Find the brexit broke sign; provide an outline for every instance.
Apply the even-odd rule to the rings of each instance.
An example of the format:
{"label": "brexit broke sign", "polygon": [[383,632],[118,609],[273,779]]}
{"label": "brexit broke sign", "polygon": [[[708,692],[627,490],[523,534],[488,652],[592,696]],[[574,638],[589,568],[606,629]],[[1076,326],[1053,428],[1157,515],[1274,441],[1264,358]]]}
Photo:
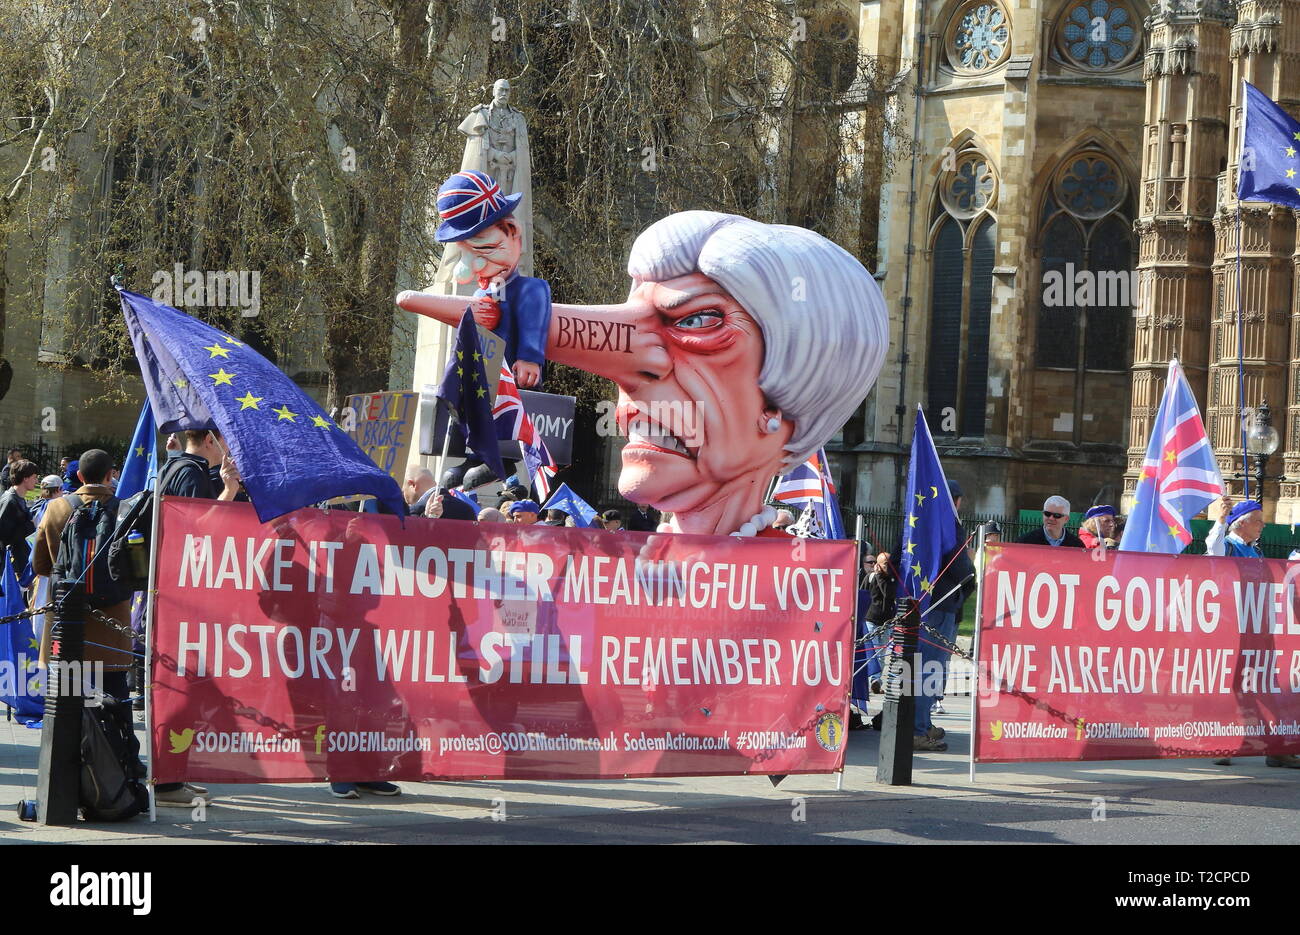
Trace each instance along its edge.
{"label": "brexit broke sign", "polygon": [[370,458],[399,484],[403,483],[417,421],[419,394],[412,390],[350,395],[346,404],[355,415],[355,424],[349,433]]}

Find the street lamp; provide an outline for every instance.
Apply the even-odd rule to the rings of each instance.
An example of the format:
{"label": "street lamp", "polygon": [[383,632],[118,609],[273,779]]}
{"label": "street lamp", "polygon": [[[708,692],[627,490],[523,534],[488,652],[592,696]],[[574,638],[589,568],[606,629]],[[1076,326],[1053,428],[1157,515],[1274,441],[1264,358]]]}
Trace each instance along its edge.
{"label": "street lamp", "polygon": [[1271,424],[1271,411],[1265,398],[1261,406],[1256,410],[1246,439],[1248,452],[1253,456],[1254,477],[1259,501],[1263,504],[1263,487],[1268,459],[1279,447],[1279,436],[1277,431]]}

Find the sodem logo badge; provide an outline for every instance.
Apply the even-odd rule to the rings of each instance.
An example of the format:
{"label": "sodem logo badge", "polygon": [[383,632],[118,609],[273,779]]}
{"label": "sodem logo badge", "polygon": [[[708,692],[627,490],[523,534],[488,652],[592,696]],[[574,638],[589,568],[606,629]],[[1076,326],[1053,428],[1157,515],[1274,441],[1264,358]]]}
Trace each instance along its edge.
{"label": "sodem logo badge", "polygon": [[826,750],[832,752],[838,750],[843,740],[844,733],[843,722],[837,714],[827,713],[818,720],[815,726],[815,733],[818,743]]}
{"label": "sodem logo badge", "polygon": [[195,735],[195,730],[192,728],[187,728],[182,731],[168,730],[171,754],[181,754],[188,750],[192,743]]}

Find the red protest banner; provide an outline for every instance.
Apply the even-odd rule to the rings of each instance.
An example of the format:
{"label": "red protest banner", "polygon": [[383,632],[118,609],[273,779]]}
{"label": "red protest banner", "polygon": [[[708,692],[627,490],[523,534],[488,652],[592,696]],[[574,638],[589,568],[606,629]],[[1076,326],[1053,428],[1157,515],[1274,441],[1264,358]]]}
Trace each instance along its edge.
{"label": "red protest banner", "polygon": [[990,547],[981,591],[982,613],[978,651],[980,679],[974,747],[976,761],[1093,760],[1300,754],[1300,623],[1297,600],[1300,564],[1270,560],[1087,551],[1062,547],[1007,545]]}
{"label": "red protest banner", "polygon": [[439,778],[573,778],[834,771],[843,763],[855,597],[855,544],[772,538],[746,540],[424,520],[305,508],[263,527],[247,504],[165,498],[161,507],[154,634],[152,755],[158,781],[355,781]]}

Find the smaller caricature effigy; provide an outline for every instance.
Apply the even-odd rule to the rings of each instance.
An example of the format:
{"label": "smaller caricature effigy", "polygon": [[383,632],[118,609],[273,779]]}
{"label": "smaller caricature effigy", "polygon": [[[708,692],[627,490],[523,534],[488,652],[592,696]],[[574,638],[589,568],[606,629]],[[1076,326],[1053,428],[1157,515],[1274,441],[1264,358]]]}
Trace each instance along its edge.
{"label": "smaller caricature effigy", "polygon": [[547,281],[520,273],[520,261],[524,245],[522,224],[513,215],[523,198],[522,194],[505,194],[494,178],[476,169],[454,173],[440,188],[437,203],[440,220],[436,235],[440,242],[457,244],[478,288],[468,303],[478,324],[499,336],[505,343],[505,357],[519,387],[532,390],[540,386],[551,320],[551,294]]}

